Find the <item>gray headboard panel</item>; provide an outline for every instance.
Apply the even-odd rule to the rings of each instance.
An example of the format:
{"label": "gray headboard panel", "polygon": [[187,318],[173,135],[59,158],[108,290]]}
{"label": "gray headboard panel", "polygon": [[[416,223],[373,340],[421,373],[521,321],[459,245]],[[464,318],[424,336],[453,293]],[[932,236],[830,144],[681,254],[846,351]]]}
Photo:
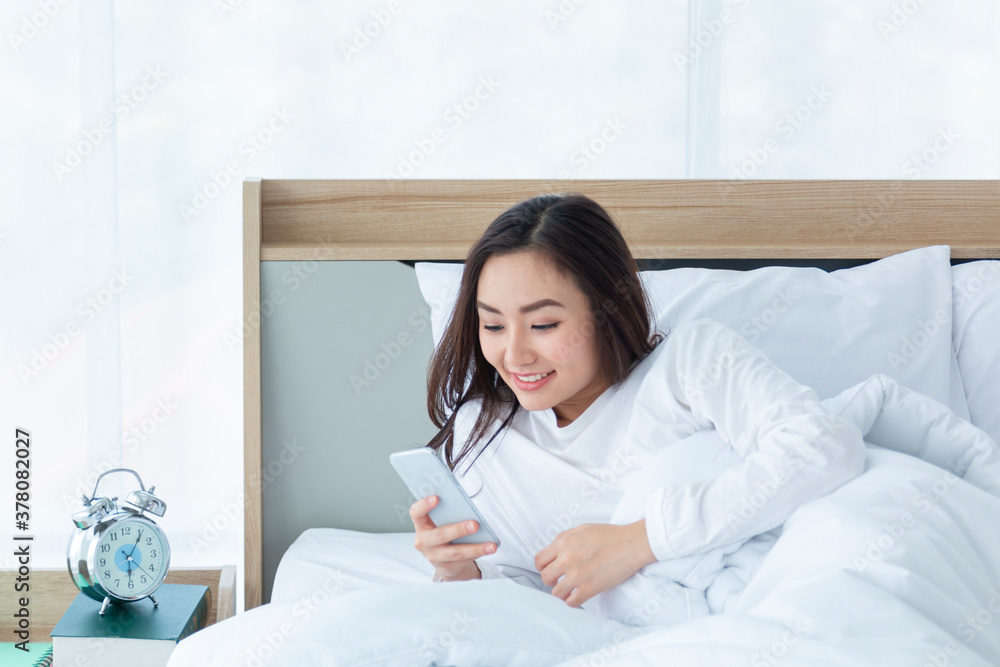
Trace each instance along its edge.
{"label": "gray headboard panel", "polygon": [[308,527],[334,527],[375,532],[413,531],[407,512],[411,496],[388,462],[389,452],[426,444],[437,431],[427,415],[425,374],[432,349],[429,309],[420,294],[413,269],[394,261],[266,261],[261,263],[262,335],[261,367],[264,525],[263,540],[265,602],[269,601],[275,572],[285,549]]}

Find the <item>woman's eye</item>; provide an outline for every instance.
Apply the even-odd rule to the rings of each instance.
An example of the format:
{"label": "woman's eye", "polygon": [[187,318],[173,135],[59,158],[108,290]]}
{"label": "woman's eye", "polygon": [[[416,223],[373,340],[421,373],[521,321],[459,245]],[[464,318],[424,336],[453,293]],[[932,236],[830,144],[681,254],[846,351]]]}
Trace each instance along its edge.
{"label": "woman's eye", "polygon": [[[551,323],[553,324],[539,325],[533,325],[532,329],[533,328],[539,330],[547,330],[555,328],[559,323]],[[496,332],[502,327],[498,325],[484,325],[484,329],[490,332]]]}

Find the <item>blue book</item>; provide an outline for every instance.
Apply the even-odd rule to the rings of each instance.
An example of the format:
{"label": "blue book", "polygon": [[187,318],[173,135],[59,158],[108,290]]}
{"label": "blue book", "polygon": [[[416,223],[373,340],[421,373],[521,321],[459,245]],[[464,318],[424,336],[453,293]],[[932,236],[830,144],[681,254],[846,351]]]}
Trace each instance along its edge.
{"label": "blue book", "polygon": [[[166,664],[177,643],[186,636],[205,627],[212,602],[210,589],[206,586],[179,584],[163,584],[154,593],[158,607],[148,598],[129,603],[109,605],[104,615],[99,615],[101,603],[80,592],[51,632],[55,665],[91,664],[106,667],[161,667]],[[88,658],[89,662],[75,662],[82,657]]]}
{"label": "blue book", "polygon": [[[11,642],[1,642],[0,647],[0,666],[7,667],[51,667],[53,657],[53,647],[51,643],[37,642],[29,642],[25,644],[18,644]],[[26,650],[22,650],[17,646],[24,646]]]}

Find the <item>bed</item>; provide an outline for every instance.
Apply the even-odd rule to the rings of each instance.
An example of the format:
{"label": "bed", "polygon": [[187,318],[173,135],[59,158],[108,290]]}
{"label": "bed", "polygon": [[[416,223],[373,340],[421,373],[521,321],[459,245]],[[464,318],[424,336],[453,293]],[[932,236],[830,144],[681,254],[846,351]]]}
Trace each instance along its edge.
{"label": "bed", "polygon": [[[244,303],[249,323],[260,314],[260,263],[272,259],[408,261],[431,312],[435,345],[448,315],[461,265],[469,246],[496,215],[514,202],[545,192],[579,191],[594,198],[613,214],[639,263],[658,318],[675,324],[706,317],[727,323],[799,381],[815,388],[827,408],[859,425],[868,447],[864,473],[827,496],[799,508],[778,528],[725,564],[735,585],[717,594],[710,615],[662,625],[650,621],[676,600],[649,592],[618,620],[577,608],[511,578],[431,584],[432,568],[413,547],[412,533],[319,528],[304,531],[281,557],[269,603],[263,604],[260,330],[251,326],[245,338],[245,612],[183,640],[169,664],[462,665],[740,664],[761,665],[1000,665],[1000,353],[996,340],[1000,311],[1000,181],[739,181],[339,180],[293,181],[249,179],[244,184]],[[692,441],[695,453],[709,445]]]}

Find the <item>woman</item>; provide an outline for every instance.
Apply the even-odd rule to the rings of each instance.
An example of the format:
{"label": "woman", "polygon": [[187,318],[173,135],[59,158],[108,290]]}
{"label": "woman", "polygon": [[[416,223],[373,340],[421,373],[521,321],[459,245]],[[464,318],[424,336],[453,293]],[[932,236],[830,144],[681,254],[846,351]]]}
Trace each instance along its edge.
{"label": "woman", "polygon": [[[478,529],[475,523],[435,526],[427,515],[436,498],[419,498],[409,509],[416,531],[415,547],[434,565],[434,582],[507,577],[547,591],[575,608],[638,577],[668,563],[685,565],[668,575],[685,594],[679,604],[688,617],[710,613],[705,590],[722,568],[725,557],[753,538],[778,528],[796,507],[830,492],[863,472],[865,444],[857,427],[826,412],[813,389],[797,383],[730,328],[708,318],[678,325],[665,336],[651,332],[650,307],[630,251],[614,221],[600,205],[582,194],[546,194],[518,203],[496,218],[468,253],[454,312],[433,358],[428,380],[428,410],[440,430],[427,446],[443,450],[447,462],[500,539],[501,551],[491,544],[447,544],[451,540]],[[725,449],[670,447],[707,430],[717,434]],[[676,480],[689,469],[713,469],[710,478]],[[674,455],[685,450],[697,459],[711,450],[711,461],[684,462]],[[674,477],[674,484],[651,482],[650,470]],[[593,607],[606,615],[611,606]]]}

